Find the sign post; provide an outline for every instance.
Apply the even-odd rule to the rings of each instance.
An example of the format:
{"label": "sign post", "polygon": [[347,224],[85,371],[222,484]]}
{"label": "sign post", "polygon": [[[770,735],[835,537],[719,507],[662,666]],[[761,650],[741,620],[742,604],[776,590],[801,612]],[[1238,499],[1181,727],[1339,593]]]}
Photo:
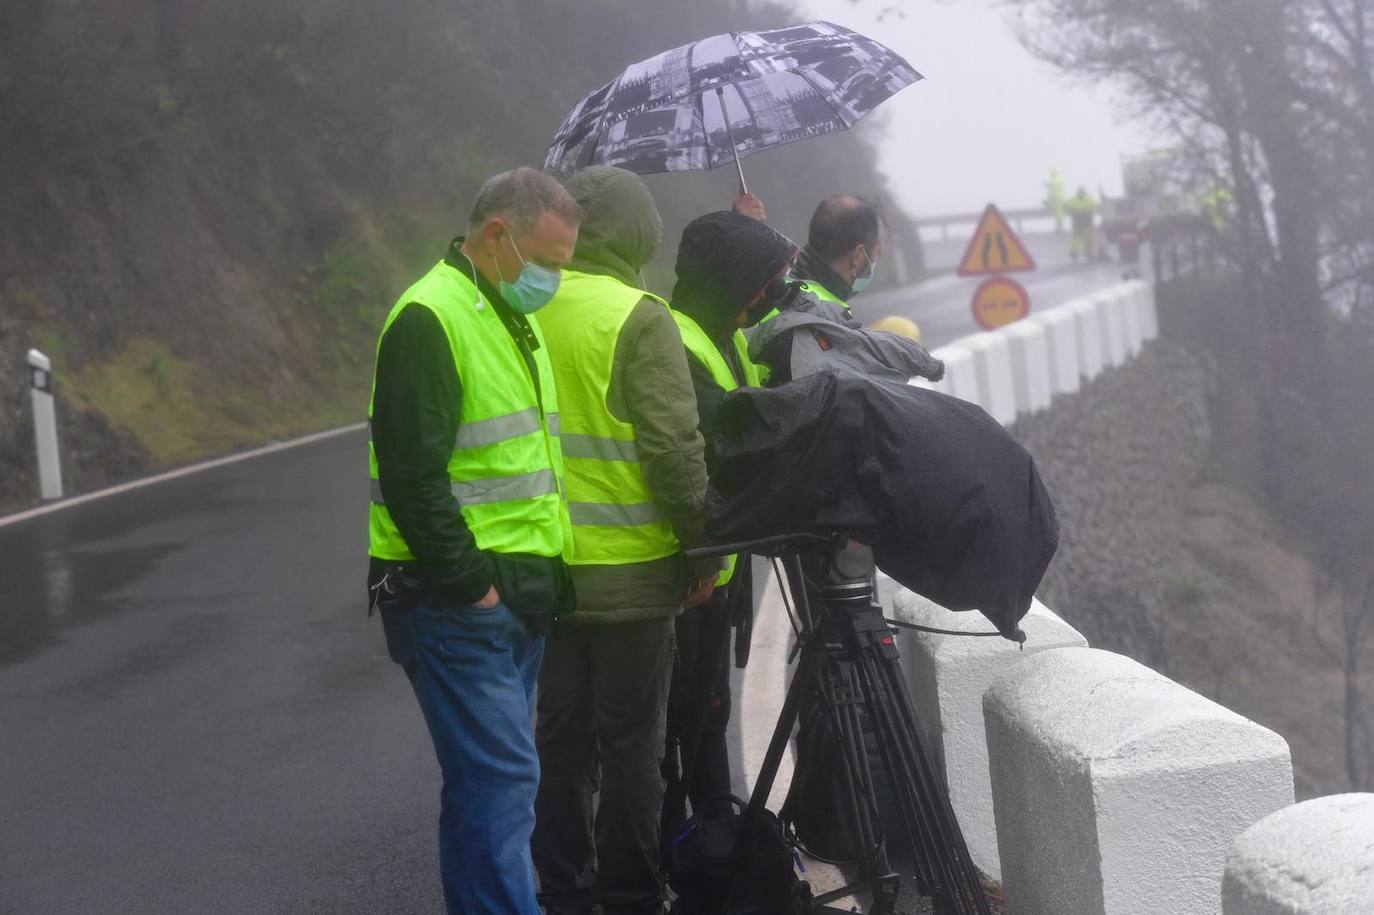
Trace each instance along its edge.
{"label": "sign post", "polygon": [[989,204],[983,213],[956,272],[961,277],[990,276],[974,292],[971,307],[974,319],[983,330],[991,330],[1024,318],[1030,311],[1029,295],[1023,285],[1001,274],[1036,270],[1036,264],[1029,252],[995,205]]}
{"label": "sign post", "polygon": [[63,490],[57,432],[54,399],[52,392],[51,361],[46,355],[34,348],[26,354],[30,372],[32,409],[34,422],[37,458],[39,467],[40,495],[45,502],[62,498]]}

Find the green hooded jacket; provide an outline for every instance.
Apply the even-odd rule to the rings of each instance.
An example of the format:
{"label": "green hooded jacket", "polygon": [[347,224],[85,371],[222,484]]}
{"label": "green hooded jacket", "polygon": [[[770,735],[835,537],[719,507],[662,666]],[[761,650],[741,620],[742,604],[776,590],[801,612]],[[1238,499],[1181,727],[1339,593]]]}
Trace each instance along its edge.
{"label": "green hooded jacket", "polygon": [[[634,424],[637,451],[651,492],[680,542],[689,547],[703,544],[702,513],[707,487],[703,440],[698,430],[696,400],[680,334],[669,312],[659,301],[642,299],[623,326],[617,341],[606,406],[617,419]],[[662,222],[650,193],[639,176],[619,168],[592,166],[573,175],[566,187],[583,210],[577,246],[569,270],[612,277],[642,290],[641,268],[654,257],[662,240]],[[654,561],[621,565],[582,565],[570,567],[577,592],[577,610],[561,619],[581,623],[618,622],[675,616],[695,579],[710,576],[723,565],[716,559],[690,568],[679,554]]]}

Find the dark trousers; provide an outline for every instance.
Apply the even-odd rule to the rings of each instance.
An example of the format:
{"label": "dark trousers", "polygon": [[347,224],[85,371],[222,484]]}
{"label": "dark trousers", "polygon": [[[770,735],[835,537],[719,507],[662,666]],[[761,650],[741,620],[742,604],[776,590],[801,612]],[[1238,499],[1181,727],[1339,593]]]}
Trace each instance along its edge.
{"label": "dark trousers", "polygon": [[682,831],[688,818],[688,800],[694,813],[702,811],[712,798],[728,804],[722,797],[731,791],[731,776],[726,736],[731,709],[730,678],[730,638],[732,611],[729,595],[722,590],[701,606],[686,611],[677,619],[677,646],[668,711],[668,759],[664,767],[668,785],[664,802],[661,831],[670,843]]}
{"label": "dark trousers", "polygon": [[543,774],[537,800],[533,852],[543,900],[549,913],[589,913],[594,900],[608,913],[659,912],[663,902],[663,880],[659,866],[659,817],[664,785],[660,771],[664,743],[667,696],[672,664],[673,619],[600,624],[557,624],[550,635],[539,685],[536,738]]}

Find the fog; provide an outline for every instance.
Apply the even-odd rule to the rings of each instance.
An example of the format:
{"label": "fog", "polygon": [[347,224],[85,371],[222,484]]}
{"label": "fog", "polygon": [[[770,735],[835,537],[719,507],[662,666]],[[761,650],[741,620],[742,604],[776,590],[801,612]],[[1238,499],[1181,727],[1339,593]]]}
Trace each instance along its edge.
{"label": "fog", "polygon": [[1121,194],[1120,153],[1142,151],[1150,146],[1148,131],[1121,119],[1121,107],[1106,88],[1089,86],[1057,73],[1031,56],[1014,35],[1011,15],[982,0],[910,0],[899,5],[903,14],[881,12],[887,3],[856,3],[851,0],[805,0],[807,15],[833,21],[879,38],[907,58],[926,79],[898,93],[857,130],[881,139],[881,163],[902,205],[918,217],[976,210],[991,201],[1008,208],[1041,205],[1050,168],[1058,168],[1070,193],[1081,183],[1094,193]]}

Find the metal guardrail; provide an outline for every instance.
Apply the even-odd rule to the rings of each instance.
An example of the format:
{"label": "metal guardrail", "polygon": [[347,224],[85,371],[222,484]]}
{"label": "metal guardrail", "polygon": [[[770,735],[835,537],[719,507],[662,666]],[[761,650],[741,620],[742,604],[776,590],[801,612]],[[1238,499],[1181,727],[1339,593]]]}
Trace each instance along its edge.
{"label": "metal guardrail", "polygon": [[[942,232],[942,237],[947,238],[949,226],[959,225],[976,225],[983,216],[983,210],[971,212],[922,217],[914,220],[914,224],[919,229],[939,227]],[[1001,209],[1001,213],[1018,231],[1022,231],[1022,222],[1029,219],[1053,219],[1055,215],[1052,209],[1045,207]]]}

